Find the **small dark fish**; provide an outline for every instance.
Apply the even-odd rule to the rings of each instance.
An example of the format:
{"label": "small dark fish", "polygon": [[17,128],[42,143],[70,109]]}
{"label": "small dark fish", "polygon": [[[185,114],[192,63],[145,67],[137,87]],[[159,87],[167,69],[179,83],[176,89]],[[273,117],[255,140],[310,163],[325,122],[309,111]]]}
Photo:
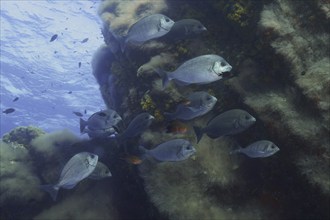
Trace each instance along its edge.
{"label": "small dark fish", "polygon": [[13,108],[9,108],[5,110],[4,109],[3,113],[8,114],[13,112],[16,110]]}
{"label": "small dark fish", "polygon": [[50,40],[50,42],[51,42],[57,39],[58,35],[56,34],[52,36]]}
{"label": "small dark fish", "polygon": [[13,101],[14,102],[18,100],[19,98],[20,97],[15,97]]}
{"label": "small dark fish", "polygon": [[72,94],[72,91],[69,91],[68,94]]}
{"label": "small dark fish", "polygon": [[59,51],[54,51],[54,54],[57,54],[58,52]]}
{"label": "small dark fish", "polygon": [[87,114],[87,110],[85,108],[84,113]]}
{"label": "small dark fish", "polygon": [[79,62],[78,65],[79,69],[81,66],[81,62]]}
{"label": "small dark fish", "polygon": [[86,38],[82,40],[81,43],[86,43],[88,40],[88,38]]}
{"label": "small dark fish", "polygon": [[73,112],[76,116],[81,117],[83,116],[83,114],[79,112],[74,112],[76,111]]}

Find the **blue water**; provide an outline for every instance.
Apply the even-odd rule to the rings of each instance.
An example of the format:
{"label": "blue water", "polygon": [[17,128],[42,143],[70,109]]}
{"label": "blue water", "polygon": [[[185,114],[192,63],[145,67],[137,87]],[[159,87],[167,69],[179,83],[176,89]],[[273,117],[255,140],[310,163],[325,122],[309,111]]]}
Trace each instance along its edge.
{"label": "blue water", "polygon": [[[79,133],[79,118],[71,112],[76,111],[83,113],[87,110],[86,118],[94,112],[106,108],[100,95],[96,81],[91,72],[91,59],[94,52],[103,42],[101,31],[101,22],[97,14],[98,3],[94,1],[1,1],[1,39],[0,44],[1,56],[0,60],[1,72],[1,101],[0,106],[1,112],[8,108],[14,108],[15,112],[8,114],[1,113],[1,123],[0,136],[18,126],[34,125],[48,132],[66,128],[77,134]],[[51,37],[55,34],[59,35],[55,41],[50,42]],[[88,38],[88,42],[80,43],[84,38]],[[14,103],[15,96],[19,98]],[[81,68],[77,66],[81,61]]]}

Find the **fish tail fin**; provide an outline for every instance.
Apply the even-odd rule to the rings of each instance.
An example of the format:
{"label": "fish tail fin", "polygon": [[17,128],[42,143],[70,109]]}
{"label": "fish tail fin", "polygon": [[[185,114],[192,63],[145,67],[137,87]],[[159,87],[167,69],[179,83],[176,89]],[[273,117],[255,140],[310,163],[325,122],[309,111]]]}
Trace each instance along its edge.
{"label": "fish tail fin", "polygon": [[154,69],[157,74],[162,78],[162,87],[163,89],[167,87],[168,84],[171,79],[168,76],[168,72],[165,71],[159,68],[156,68]]}
{"label": "fish tail fin", "polygon": [[237,154],[235,153],[240,153],[241,152],[241,148],[237,148],[239,149],[235,149],[229,152],[230,155]]}
{"label": "fish tail fin", "polygon": [[58,195],[59,187],[56,185],[48,184],[50,185],[40,185],[40,188],[45,191],[49,193],[53,200],[56,201],[57,195]]}
{"label": "fish tail fin", "polygon": [[243,149],[239,143],[235,140],[234,140],[232,145],[231,148],[230,152],[228,153],[231,155],[239,153],[241,153],[242,148]]}
{"label": "fish tail fin", "polygon": [[85,119],[80,118],[80,132],[83,133],[85,128],[87,125],[87,121],[83,120]]}
{"label": "fish tail fin", "polygon": [[193,126],[194,131],[196,135],[197,141],[198,144],[199,142],[200,141],[202,137],[204,132],[202,128],[195,126]]}

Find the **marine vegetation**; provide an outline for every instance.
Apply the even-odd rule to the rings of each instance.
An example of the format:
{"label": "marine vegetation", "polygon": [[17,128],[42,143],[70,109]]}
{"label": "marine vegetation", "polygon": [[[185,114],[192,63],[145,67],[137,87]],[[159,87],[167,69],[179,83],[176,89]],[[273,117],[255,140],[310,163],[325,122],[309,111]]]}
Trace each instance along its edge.
{"label": "marine vegetation", "polygon": [[38,128],[30,126],[26,127],[17,127],[7,134],[5,134],[2,138],[3,141],[9,144],[11,143],[23,145],[25,147],[29,148],[30,146],[30,142],[34,139],[40,136],[45,134],[46,133],[42,130]]}

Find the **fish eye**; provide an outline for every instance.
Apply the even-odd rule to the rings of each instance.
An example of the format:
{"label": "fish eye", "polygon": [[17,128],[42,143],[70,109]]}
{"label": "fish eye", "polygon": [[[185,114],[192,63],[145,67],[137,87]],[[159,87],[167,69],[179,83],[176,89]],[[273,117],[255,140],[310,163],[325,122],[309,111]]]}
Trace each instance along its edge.
{"label": "fish eye", "polygon": [[191,148],[191,146],[189,144],[186,148],[186,150],[190,150]]}
{"label": "fish eye", "polygon": [[115,115],[114,114],[113,118],[117,118],[119,116]]}
{"label": "fish eye", "polygon": [[165,18],[165,21],[167,22],[171,21],[167,18]]}
{"label": "fish eye", "polygon": [[227,66],[226,65],[226,63],[224,62],[220,62],[221,67]]}
{"label": "fish eye", "polygon": [[92,154],[89,156],[93,159],[95,156]]}
{"label": "fish eye", "polygon": [[200,29],[204,28],[200,25],[197,27]]}
{"label": "fish eye", "polygon": [[274,149],[276,147],[273,145],[271,145],[271,149]]}

